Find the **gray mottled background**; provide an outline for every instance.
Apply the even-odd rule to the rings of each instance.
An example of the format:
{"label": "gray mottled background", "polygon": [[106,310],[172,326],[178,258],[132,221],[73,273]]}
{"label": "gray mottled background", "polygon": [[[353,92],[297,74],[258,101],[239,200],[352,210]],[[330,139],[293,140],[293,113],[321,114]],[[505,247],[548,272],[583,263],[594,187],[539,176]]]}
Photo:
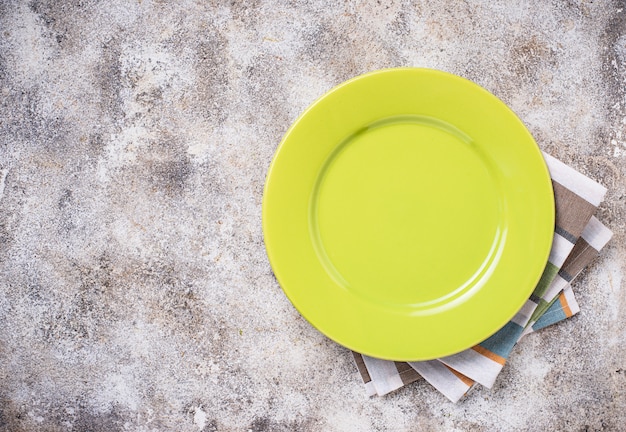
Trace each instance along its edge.
{"label": "gray mottled background", "polygon": [[[626,292],[623,279],[626,265],[626,3],[622,1],[365,1],[361,2],[199,1],[1,1],[0,15],[0,431],[143,431],[178,430],[182,431],[589,430],[626,430]],[[575,285],[582,311],[578,316],[523,340],[493,390],[476,389],[455,406],[422,381],[384,398],[367,399],[348,351],[324,338],[298,315],[277,285],[265,255],[261,225],[262,191],[266,170],[282,135],[297,115],[326,90],[348,78],[373,69],[395,66],[422,66],[443,69],[474,80],[504,100],[524,120],[542,148],[610,188],[598,217],[615,231],[615,239]]]}

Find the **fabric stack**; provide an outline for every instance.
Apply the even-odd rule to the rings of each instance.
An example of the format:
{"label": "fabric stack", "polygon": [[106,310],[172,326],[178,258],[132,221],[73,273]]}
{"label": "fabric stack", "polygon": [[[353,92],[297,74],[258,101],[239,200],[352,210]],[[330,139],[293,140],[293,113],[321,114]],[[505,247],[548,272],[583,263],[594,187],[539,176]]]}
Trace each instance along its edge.
{"label": "fabric stack", "polygon": [[570,284],[587,265],[591,263],[612,237],[612,232],[593,216],[606,194],[606,188],[544,152],[544,157],[551,175],[555,197],[556,215],[555,232],[550,256],[544,271],[534,291],[522,308],[508,323],[493,335],[474,347],[450,356],[434,360],[408,363],[383,360],[354,353],[355,361],[368,394],[382,396],[422,378],[428,382],[453,402],[457,402],[477,383],[491,389],[515,346],[525,335],[566,319],[580,311]]}

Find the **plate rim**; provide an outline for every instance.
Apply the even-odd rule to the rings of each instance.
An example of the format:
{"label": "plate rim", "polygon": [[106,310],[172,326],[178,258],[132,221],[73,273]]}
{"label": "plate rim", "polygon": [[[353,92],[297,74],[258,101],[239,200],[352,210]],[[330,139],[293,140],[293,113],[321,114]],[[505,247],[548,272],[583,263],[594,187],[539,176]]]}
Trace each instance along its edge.
{"label": "plate rim", "polygon": [[[262,204],[262,229],[265,248],[272,271],[283,292],[302,317],[314,328],[332,340],[341,345],[354,350],[346,341],[339,341],[316,325],[293,299],[290,293],[291,288],[286,288],[276,268],[277,259],[270,250],[267,239],[268,235],[268,224],[266,215],[268,203],[267,198],[272,173],[281,151],[287,143],[291,134],[305,117],[325,98],[352,83],[374,75],[404,71],[435,74],[451,79],[459,80],[473,87],[499,103],[501,109],[508,111],[510,118],[518,123],[522,130],[526,132],[527,137],[534,146],[528,146],[528,151],[532,150],[542,161],[542,175],[545,181],[545,186],[550,192],[550,204],[548,208],[550,223],[553,227],[555,221],[554,192],[552,187],[551,178],[545,159],[537,142],[519,116],[505,103],[495,95],[480,85],[461,76],[437,69],[416,67],[399,67],[397,68],[385,68],[371,71],[353,77],[333,87],[314,100],[291,124],[284,134],[272,157],[265,179]],[[359,353],[379,358],[383,358],[395,361],[421,361],[448,356],[472,347],[494,334],[511,320],[516,312],[489,335],[485,337],[480,336],[476,342],[460,350],[456,349],[450,352],[443,352],[435,357],[405,358],[394,358],[369,350],[358,349]],[[548,242],[548,236],[546,236],[544,248],[538,261],[543,262],[542,271],[537,271],[537,276],[528,293],[530,295],[541,278],[542,274],[550,254],[553,236],[551,235]],[[518,311],[527,300],[527,296],[514,310]],[[540,175],[538,172],[532,175]]]}

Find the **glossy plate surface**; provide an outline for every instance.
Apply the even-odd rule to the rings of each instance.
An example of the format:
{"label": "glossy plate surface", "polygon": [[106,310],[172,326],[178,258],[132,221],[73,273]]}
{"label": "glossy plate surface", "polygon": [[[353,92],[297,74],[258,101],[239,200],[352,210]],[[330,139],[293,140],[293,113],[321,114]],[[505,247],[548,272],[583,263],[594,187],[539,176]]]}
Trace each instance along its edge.
{"label": "glossy plate surface", "polygon": [[329,91],[300,116],[286,134],[275,155],[267,176],[263,204],[263,229],[268,257],[281,287],[299,312],[315,327],[335,341],[357,352],[380,358],[407,361],[426,360],[456,353],[486,339],[512,318],[532,292],[547,261],[554,231],[554,199],[549,174],[537,144],[519,119],[499,99],[472,82],[447,73],[427,69],[405,68],[377,71],[354,78]]}

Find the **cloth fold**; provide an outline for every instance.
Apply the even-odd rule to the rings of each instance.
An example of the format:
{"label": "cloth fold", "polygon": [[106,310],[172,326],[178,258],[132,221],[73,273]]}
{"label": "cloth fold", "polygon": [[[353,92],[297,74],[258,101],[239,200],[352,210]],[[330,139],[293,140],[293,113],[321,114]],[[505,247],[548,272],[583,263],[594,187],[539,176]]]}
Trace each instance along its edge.
{"label": "cloth fold", "polygon": [[367,396],[377,395],[382,396],[404,386],[421,379],[420,375],[406,363],[402,362],[395,362],[382,360],[352,352],[356,364],[362,379],[365,385]]}
{"label": "cloth fold", "polygon": [[568,285],[553,301],[544,313],[530,326],[525,330],[524,335],[540,330],[553,324],[577,314],[581,310],[576,300],[571,286]]}
{"label": "cloth fold", "polygon": [[559,294],[587,265],[591,263],[612,237],[613,233],[596,218],[592,217],[582,233],[568,257],[549,286],[539,299],[538,306],[531,317],[529,325],[531,325],[546,311],[550,304]]}

